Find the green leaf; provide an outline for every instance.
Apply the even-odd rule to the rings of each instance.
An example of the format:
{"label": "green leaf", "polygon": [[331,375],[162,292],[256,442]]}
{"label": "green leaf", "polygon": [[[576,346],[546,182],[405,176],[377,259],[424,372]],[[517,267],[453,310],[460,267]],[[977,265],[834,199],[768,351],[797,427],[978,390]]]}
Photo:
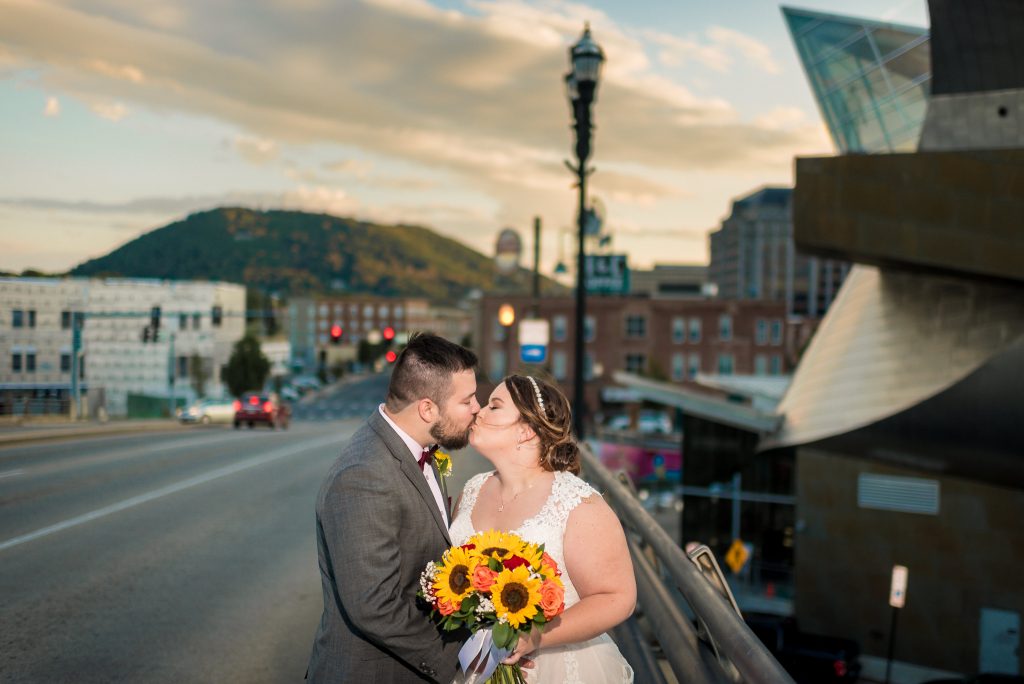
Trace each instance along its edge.
{"label": "green leaf", "polygon": [[500,561],[492,557],[488,561],[488,565],[490,569],[496,572],[503,570],[503,566]]}
{"label": "green leaf", "polygon": [[495,644],[500,648],[510,650],[514,648],[518,640],[518,636],[515,630],[507,623],[499,623],[494,626],[493,635]]}

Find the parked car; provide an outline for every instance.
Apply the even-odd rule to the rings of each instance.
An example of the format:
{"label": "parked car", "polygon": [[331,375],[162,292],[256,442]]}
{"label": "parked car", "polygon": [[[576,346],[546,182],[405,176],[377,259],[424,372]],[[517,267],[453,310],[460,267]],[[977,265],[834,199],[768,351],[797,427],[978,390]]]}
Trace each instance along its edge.
{"label": "parked car", "polygon": [[745,613],[744,618],[750,628],[798,684],[823,684],[831,682],[856,682],[861,669],[859,646],[855,640],[800,632],[795,618],[763,613]]}
{"label": "parked car", "polygon": [[230,423],[234,419],[236,411],[232,401],[228,400],[205,399],[196,402],[180,413],[179,420],[183,423],[199,423],[203,424],[220,423]]}
{"label": "parked car", "polygon": [[[668,415],[662,411],[650,410],[640,410],[637,423],[637,432],[644,434],[670,434],[672,430],[672,422]],[[631,429],[629,416],[623,414],[612,417],[606,425],[607,429],[623,431]]]}
{"label": "parked car", "polygon": [[247,393],[234,402],[234,426],[237,430],[244,423],[251,429],[258,423],[266,424],[272,429],[280,428],[287,429],[289,425],[291,414],[290,406],[279,399],[265,394],[257,393]]}

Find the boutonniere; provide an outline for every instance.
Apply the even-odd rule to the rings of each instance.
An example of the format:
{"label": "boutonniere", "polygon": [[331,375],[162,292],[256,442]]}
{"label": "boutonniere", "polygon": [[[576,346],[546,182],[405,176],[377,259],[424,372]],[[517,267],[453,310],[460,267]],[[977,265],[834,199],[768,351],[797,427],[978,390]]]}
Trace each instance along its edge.
{"label": "boutonniere", "polygon": [[434,454],[434,458],[441,478],[446,478],[452,474],[452,465],[450,455],[439,449]]}

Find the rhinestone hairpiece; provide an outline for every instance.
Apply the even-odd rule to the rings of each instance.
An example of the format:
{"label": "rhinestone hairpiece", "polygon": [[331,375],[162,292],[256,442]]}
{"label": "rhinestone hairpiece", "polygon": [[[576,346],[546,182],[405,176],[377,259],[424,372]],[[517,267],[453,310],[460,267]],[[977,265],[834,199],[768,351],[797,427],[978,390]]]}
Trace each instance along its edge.
{"label": "rhinestone hairpiece", "polygon": [[526,376],[531,383],[533,387],[537,401],[542,412],[542,413],[546,412],[545,405],[541,395],[541,392],[538,384],[534,378],[530,376]]}

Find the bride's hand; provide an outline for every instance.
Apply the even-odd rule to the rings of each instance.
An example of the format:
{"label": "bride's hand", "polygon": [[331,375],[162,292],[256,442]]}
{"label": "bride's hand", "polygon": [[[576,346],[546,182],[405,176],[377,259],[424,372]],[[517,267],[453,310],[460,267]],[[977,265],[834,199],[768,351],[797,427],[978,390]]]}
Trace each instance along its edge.
{"label": "bride's hand", "polygon": [[534,628],[528,633],[521,635],[513,652],[505,659],[501,663],[509,665],[515,664],[522,659],[521,665],[528,668],[532,667],[532,663],[528,663],[528,655],[539,648],[541,637],[541,633],[539,629]]}

